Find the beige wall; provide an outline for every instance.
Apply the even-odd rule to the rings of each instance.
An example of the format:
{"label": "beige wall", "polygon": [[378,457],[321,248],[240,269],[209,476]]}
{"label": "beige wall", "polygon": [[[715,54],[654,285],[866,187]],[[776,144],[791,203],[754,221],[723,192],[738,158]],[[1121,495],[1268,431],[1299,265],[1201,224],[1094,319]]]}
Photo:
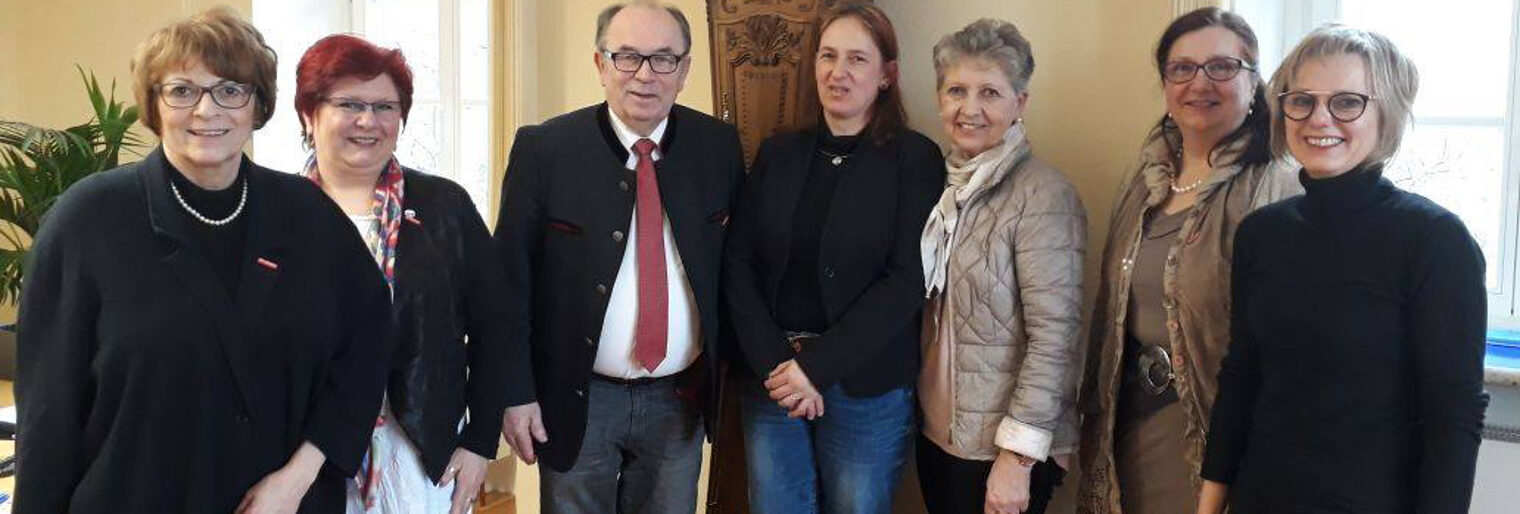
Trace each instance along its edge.
{"label": "beige wall", "polygon": [[[18,49],[17,28],[16,16],[8,15],[0,16],[0,119],[12,119],[19,99],[20,71],[18,64],[19,52],[12,49]],[[22,0],[0,0],[0,13],[14,13]]]}
{"label": "beige wall", "polygon": [[[514,0],[533,4],[526,9],[537,22],[531,27],[522,27],[521,22],[513,25],[537,33],[523,39],[530,47],[514,54],[536,60],[532,69],[536,76],[531,87],[536,89],[536,98],[529,98],[526,106],[534,111],[519,118],[522,123],[535,123],[575,109],[600,102],[605,98],[593,61],[596,16],[601,9],[616,2],[611,0]],[[670,2],[682,9],[691,24],[693,43],[690,68],[685,88],[677,99],[680,104],[708,113],[712,111],[712,80],[705,1],[701,0],[675,0]]]}
{"label": "beige wall", "polygon": [[118,98],[130,98],[129,62],[138,43],[163,24],[217,4],[227,4],[245,15],[251,12],[251,0],[144,0],[122,1],[76,0],[0,0],[6,21],[0,22],[0,33],[11,34],[15,41],[0,45],[0,73],[8,77],[0,80],[0,119],[17,119],[46,126],[59,127],[77,124],[87,120],[91,113],[74,65],[78,64],[95,73],[106,88],[114,77]]}

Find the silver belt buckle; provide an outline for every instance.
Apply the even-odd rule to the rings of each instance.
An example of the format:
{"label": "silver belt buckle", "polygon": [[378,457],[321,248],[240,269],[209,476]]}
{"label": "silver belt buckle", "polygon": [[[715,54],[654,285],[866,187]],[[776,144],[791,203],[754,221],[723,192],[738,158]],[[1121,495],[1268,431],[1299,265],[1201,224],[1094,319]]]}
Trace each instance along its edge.
{"label": "silver belt buckle", "polygon": [[1165,392],[1171,385],[1175,378],[1169,353],[1164,347],[1157,345],[1143,345],[1137,360],[1140,384],[1149,395],[1159,395]]}

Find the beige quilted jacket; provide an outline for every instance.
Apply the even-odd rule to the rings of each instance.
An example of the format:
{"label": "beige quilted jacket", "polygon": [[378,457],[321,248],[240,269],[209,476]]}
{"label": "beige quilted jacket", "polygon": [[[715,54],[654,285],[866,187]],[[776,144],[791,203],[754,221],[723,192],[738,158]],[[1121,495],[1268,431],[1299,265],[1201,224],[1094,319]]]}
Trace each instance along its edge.
{"label": "beige quilted jacket", "polygon": [[1086,213],[1074,188],[1058,170],[1031,155],[1025,142],[994,183],[966,201],[950,249],[945,290],[938,302],[949,302],[955,340],[951,360],[953,412],[948,436],[955,453],[979,460],[991,460],[1002,447],[1038,458],[1076,450],[1078,423],[1075,405],[1080,377],[1082,279],[1086,236]]}

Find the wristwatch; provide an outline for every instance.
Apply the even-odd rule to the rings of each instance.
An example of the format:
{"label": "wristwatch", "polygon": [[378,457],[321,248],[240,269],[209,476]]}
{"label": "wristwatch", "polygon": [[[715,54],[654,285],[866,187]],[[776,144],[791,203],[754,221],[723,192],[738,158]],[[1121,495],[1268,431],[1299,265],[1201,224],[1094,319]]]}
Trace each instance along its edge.
{"label": "wristwatch", "polygon": [[1033,458],[1017,452],[1009,451],[1014,457],[1019,466],[1027,468],[1033,467],[1037,462],[1037,460]]}

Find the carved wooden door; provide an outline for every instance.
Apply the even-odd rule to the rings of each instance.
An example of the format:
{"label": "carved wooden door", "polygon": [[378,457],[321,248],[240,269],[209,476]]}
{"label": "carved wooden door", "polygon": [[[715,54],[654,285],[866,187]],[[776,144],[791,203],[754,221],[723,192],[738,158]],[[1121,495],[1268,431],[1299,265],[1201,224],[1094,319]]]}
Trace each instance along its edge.
{"label": "carved wooden door", "polygon": [[[816,52],[817,33],[821,15],[842,0],[707,0],[716,115],[722,120],[737,125],[747,162],[752,162],[762,140],[782,129],[793,126],[818,109],[813,83],[813,57]],[[747,477],[739,404],[741,398],[735,380],[729,375],[722,389],[717,433],[713,439],[712,464],[707,493],[706,513],[711,514],[748,514]]]}
{"label": "carved wooden door", "polygon": [[761,141],[779,129],[794,126],[803,115],[817,109],[817,99],[813,91],[813,56],[816,51],[817,29],[821,15],[841,0],[707,0],[714,79],[714,104],[717,117],[738,127],[747,162],[752,161]]}

